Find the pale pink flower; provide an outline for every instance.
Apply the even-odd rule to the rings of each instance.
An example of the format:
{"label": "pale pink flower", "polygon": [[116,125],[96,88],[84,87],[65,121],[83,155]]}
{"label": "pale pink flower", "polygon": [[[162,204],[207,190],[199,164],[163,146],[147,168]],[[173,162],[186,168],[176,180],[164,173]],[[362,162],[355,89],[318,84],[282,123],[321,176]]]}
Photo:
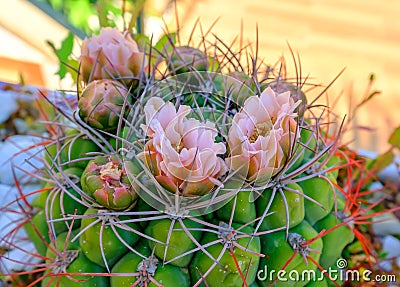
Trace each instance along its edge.
{"label": "pale pink flower", "polygon": [[122,81],[128,84],[137,79],[144,63],[144,53],[140,52],[136,43],[127,31],[123,33],[119,32],[116,28],[111,28],[107,27],[102,29],[100,35],[85,39],[82,43],[80,61],[80,73],[85,83],[95,80],[104,79],[114,79]]}
{"label": "pale pink flower", "polygon": [[226,173],[227,169],[225,162],[217,155],[222,155],[226,152],[226,148],[224,144],[215,142],[215,138],[217,134],[214,124],[208,121],[203,123],[194,118],[186,118],[191,111],[189,106],[181,105],[177,111],[171,102],[165,103],[161,98],[153,97],[147,103],[144,109],[146,117],[146,124],[141,127],[149,137],[149,141],[146,143],[143,155],[146,164],[160,184],[173,193],[177,192],[182,195],[189,196],[204,195],[211,191],[216,185],[221,184],[218,178]]}
{"label": "pale pink flower", "polygon": [[274,92],[271,88],[267,88],[260,96],[251,96],[245,102],[242,110],[235,115],[228,136],[228,141],[230,152],[230,157],[225,160],[232,170],[243,173],[246,178],[250,181],[263,181],[267,180],[281,168],[285,161],[288,155],[290,147],[297,137],[296,130],[297,123],[295,119],[297,115],[295,112],[296,107],[300,104],[300,101],[296,102],[290,97],[290,92],[278,94]]}

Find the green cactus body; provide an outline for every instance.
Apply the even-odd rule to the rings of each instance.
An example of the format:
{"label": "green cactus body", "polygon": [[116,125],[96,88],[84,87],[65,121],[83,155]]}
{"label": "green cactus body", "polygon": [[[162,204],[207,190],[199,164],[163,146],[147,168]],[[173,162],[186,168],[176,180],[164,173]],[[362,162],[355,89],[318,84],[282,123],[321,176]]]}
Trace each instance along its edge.
{"label": "green cactus body", "polygon": [[44,287],[54,287],[109,287],[109,278],[101,275],[106,272],[105,268],[98,265],[92,262],[88,259],[86,257],[80,249],[79,241],[67,241],[67,237],[71,240],[78,232],[80,230],[75,230],[70,233],[66,232],[62,233],[57,236],[54,248],[63,253],[55,255],[52,248],[48,248],[46,255],[48,264],[56,264],[52,263],[57,256],[57,263],[65,262],[65,269],[53,267],[53,270],[62,273],[66,272],[66,274],[88,273],[92,273],[94,276],[67,276],[65,275],[51,278],[49,277],[42,281],[41,286]]}
{"label": "green cactus body", "polygon": [[[99,220],[96,224],[96,217],[88,217],[83,219],[82,218],[81,230],[85,230],[80,237],[80,246],[83,252],[88,259],[97,264],[104,267],[106,266],[102,254],[100,242],[102,242],[104,256],[108,266],[112,267],[114,263],[130,249],[121,242],[120,237],[124,240],[127,245],[133,246],[138,241],[139,237],[136,233],[121,228],[116,225],[115,229],[119,236],[116,235],[112,227],[104,224],[110,223]],[[85,215],[97,215],[102,216],[95,209],[88,209],[85,213]],[[132,223],[127,223],[128,227],[137,230],[137,225]],[[121,216],[118,219],[123,220],[129,219],[129,217]]]}
{"label": "green cactus body", "polygon": [[301,136],[300,140],[302,144],[304,152],[303,163],[307,162],[314,157],[316,152],[317,146],[317,140],[315,139],[315,135],[312,129],[304,128],[300,130],[300,136]]}
{"label": "green cactus body", "polygon": [[[317,112],[321,107],[312,101],[309,105],[301,88],[309,89],[296,62],[296,78],[286,75],[286,64],[268,66],[244,45],[237,51],[230,45],[221,44],[218,38],[213,42],[203,39],[202,46],[179,46],[166,34],[155,47],[148,38],[142,54],[130,40],[130,32],[121,33],[116,39],[116,29],[105,29],[106,43],[96,42],[94,49],[115,48],[114,59],[98,53],[99,70],[95,68],[93,54],[81,57],[81,84],[86,85],[78,94],[78,108],[68,118],[55,117],[53,141],[46,146],[44,176],[50,184],[32,202],[33,209],[24,209],[22,213],[29,219],[23,226],[40,255],[47,256],[44,274],[43,287],[106,287],[157,286],[262,287],[271,285],[279,287],[329,286],[329,279],[297,278],[304,272],[316,271],[316,276],[322,277],[316,266],[333,267],[340,256],[352,253],[343,249],[354,240],[354,231],[346,224],[326,234],[321,232],[338,226],[340,214],[333,214],[334,204],[341,210],[347,203],[337,194],[334,185],[347,182],[346,173],[338,167],[345,169],[352,163],[328,131],[331,120],[329,111]],[[364,203],[355,198],[351,206],[363,208]],[[121,43],[129,39],[129,57]],[[276,280],[278,271],[284,271],[283,280]],[[130,59],[135,67],[128,68]],[[122,73],[121,67],[130,69]],[[70,225],[75,212],[74,225]],[[338,190],[352,187],[342,186]]]}
{"label": "green cactus body", "polygon": [[[172,222],[171,219],[152,220],[146,228],[145,233],[155,239],[166,244],[159,243],[150,240],[149,245],[151,249],[154,249],[154,253],[162,262],[165,253],[165,260],[168,261],[172,260],[170,264],[180,267],[186,267],[189,263],[194,253],[189,254],[177,259],[173,260],[175,258],[197,247],[193,241],[182,228],[181,223],[177,221],[171,226]],[[189,219],[185,219],[183,222],[185,226],[196,240],[200,241],[202,235],[202,231],[191,231],[192,228],[201,228],[202,225]],[[172,226],[172,232],[171,232],[168,241],[168,235],[170,230]],[[165,251],[167,247],[167,253]]]}
{"label": "green cactus body", "polygon": [[[260,241],[258,237],[254,237],[253,239],[249,236],[236,239],[238,244],[252,252],[252,253],[243,250],[237,247],[232,246],[232,252],[229,246],[219,260],[220,264],[215,266],[205,279],[207,283],[206,285],[201,282],[201,286],[219,287],[217,286],[231,287],[242,286],[245,276],[247,285],[251,284],[255,280],[260,256],[259,257],[253,253],[260,253]],[[209,268],[213,265],[214,261],[202,252],[197,252],[190,265],[189,270],[193,286],[201,277],[200,276],[205,274]],[[218,258],[223,251],[224,245],[220,243],[216,243],[206,248],[206,249],[214,258]],[[201,244],[206,244],[214,241],[218,239],[218,235],[211,233],[204,234]],[[248,234],[254,231],[253,227],[247,226],[239,230]],[[232,228],[237,228],[240,226],[233,223]],[[242,274],[240,274],[237,265],[237,263]]]}
{"label": "green cactus body", "polygon": [[[288,265],[287,263],[294,253],[295,251],[287,239],[285,231],[280,231],[261,236],[262,253],[266,255],[266,257],[261,259],[259,269],[258,284],[261,286],[268,286],[274,282],[276,287],[291,286],[305,286],[309,281],[307,277],[302,278],[301,275],[303,271],[311,271],[317,268],[308,258],[307,260],[307,264],[301,254],[296,254]],[[312,239],[318,235],[317,231],[306,221],[304,220],[297,226],[289,230],[289,239],[291,234],[298,234],[306,240]],[[321,252],[324,244],[320,238],[308,245],[309,249],[316,250],[308,252],[308,256],[311,256],[317,263],[321,255],[317,252]],[[278,273],[286,264],[285,273],[280,275],[281,280],[276,280]],[[290,271],[296,272],[291,275]],[[295,277],[299,274],[299,278]]]}
{"label": "green cactus body", "polygon": [[[49,219],[52,220],[62,219],[74,214],[78,215],[82,215],[88,208],[75,200],[66,193],[60,190],[52,199],[52,205],[48,207]],[[57,235],[58,234],[67,230],[68,226],[71,222],[71,220],[63,220],[61,221],[57,221],[51,222]],[[80,195],[72,188],[67,191],[77,198],[80,198]],[[74,222],[74,226],[78,227],[80,224],[80,220],[75,218]]]}
{"label": "green cactus body", "polygon": [[[354,234],[350,228],[346,224],[330,232],[322,237],[324,244],[320,260],[320,265],[327,269],[330,267],[336,266],[336,262],[340,257],[345,246],[352,242],[354,239]],[[330,213],[324,218],[314,224],[314,228],[318,231],[320,231],[324,229],[327,230],[336,226],[342,222],[335,217],[334,213]]]}
{"label": "green cactus body", "polygon": [[[177,286],[188,287],[190,286],[189,276],[180,268],[176,266],[170,265],[163,265],[157,262],[154,274],[150,276],[158,283],[165,287],[173,287]],[[112,269],[112,273],[133,273],[138,272],[138,268],[140,271],[139,264],[146,259],[134,253],[128,253],[118,261]],[[111,279],[111,286],[125,287],[129,287],[138,280],[141,276],[112,276]],[[156,287],[156,285],[151,280],[147,280],[148,284],[147,286]],[[140,252],[143,251],[140,249],[136,249]],[[150,257],[150,254],[146,255]]]}
{"label": "green cactus body", "polygon": [[[305,153],[304,147],[300,144],[296,144],[295,146],[294,144],[294,152],[292,156],[292,162],[290,162],[290,166],[289,167],[285,173],[288,174],[289,174],[294,171],[302,165],[304,159]],[[294,159],[294,163],[293,161]]]}
{"label": "green cactus body", "polygon": [[[84,157],[91,157],[84,154],[99,151],[99,147],[91,140],[89,138],[81,137],[76,137],[78,138],[69,139],[65,142],[62,150],[60,155],[62,162],[67,163],[66,167],[77,167],[83,169],[87,166],[89,160],[78,160]],[[77,133],[75,130],[71,130],[66,133],[67,136],[71,136]]]}
{"label": "green cactus body", "polygon": [[[298,192],[299,193],[292,192],[288,190],[284,190],[283,193],[286,199],[288,205],[289,215],[289,227],[291,228],[299,224],[304,218],[305,211],[304,208],[304,198],[302,195],[303,192],[301,187],[295,183],[292,183],[285,185],[289,188]],[[287,217],[285,209],[285,202],[281,194],[277,192],[272,200],[272,203],[267,213],[272,213],[264,218],[260,226],[260,231],[270,230],[286,226],[286,219]],[[270,200],[271,200],[272,192],[271,190],[265,190],[261,196],[256,200],[256,207],[258,216],[262,216]]]}
{"label": "green cactus body", "polygon": [[208,68],[208,64],[209,60],[206,54],[198,49],[186,46],[176,46],[171,55],[170,64],[169,68],[171,72],[178,74],[189,72],[194,70],[201,71],[206,71]]}
{"label": "green cactus body", "polygon": [[[336,179],[330,174],[327,175],[328,180],[324,178],[315,177],[298,182],[302,189],[305,195],[318,202],[321,206],[318,205],[310,200],[306,199],[304,201],[305,213],[305,217],[310,224],[313,224],[327,215],[332,209],[334,205],[335,197],[335,191],[333,186],[336,182]],[[329,179],[332,182],[328,182]]]}
{"label": "green cactus body", "polygon": [[[251,222],[256,219],[256,209],[252,193],[243,191],[237,193],[236,198],[236,203],[233,217],[233,221],[237,223],[241,223],[243,224]],[[217,210],[217,215],[219,219],[225,221],[229,221],[232,211],[234,204],[234,198],[224,206]]]}
{"label": "green cactus body", "polygon": [[[60,188],[53,186],[53,184],[48,184],[47,186],[52,188],[52,191],[48,190],[39,194],[34,200],[34,206],[45,209],[45,211],[48,215],[49,220],[55,220],[51,224],[56,234],[66,231],[71,223],[71,220],[57,220],[62,219],[74,214],[81,215],[86,211],[87,207],[75,199],[80,199],[80,194],[76,190],[71,187],[67,187],[67,192],[66,192]],[[63,171],[73,181],[79,178],[83,171],[79,168],[68,168]],[[80,219],[74,219],[74,226],[78,227],[80,224]],[[47,206],[46,204],[47,198],[49,201]],[[75,183],[80,186],[79,182]],[[59,173],[58,176],[62,176]]]}
{"label": "green cactus body", "polygon": [[50,241],[48,224],[46,218],[45,210],[41,210],[33,216],[31,220],[25,223],[24,228],[29,238],[33,243],[39,255],[45,255],[47,249],[47,245]]}
{"label": "green cactus body", "polygon": [[323,278],[320,276],[325,276],[318,270],[316,270],[316,277],[319,280],[315,280],[311,281],[306,285],[304,286],[309,287],[328,287],[328,282],[326,278],[324,278],[321,280],[318,278]]}
{"label": "green cactus body", "polygon": [[[326,163],[325,165],[325,169],[327,169],[331,168],[328,173],[330,175],[334,178],[336,179],[338,175],[339,170],[336,168],[341,164],[343,160],[338,156],[336,155],[332,155]],[[321,162],[321,161],[325,160],[328,155],[323,155],[319,161]]]}
{"label": "green cactus body", "polygon": [[[89,160],[81,160],[81,158],[90,156],[84,156],[85,154],[99,151],[99,147],[91,140],[83,136],[78,137],[70,138],[64,141],[56,142],[50,144],[46,147],[45,160],[51,167],[54,161],[61,164],[63,168],[70,168],[75,167],[83,169],[86,167]],[[78,134],[80,132],[77,130],[71,129],[66,132],[66,136],[73,136]]]}

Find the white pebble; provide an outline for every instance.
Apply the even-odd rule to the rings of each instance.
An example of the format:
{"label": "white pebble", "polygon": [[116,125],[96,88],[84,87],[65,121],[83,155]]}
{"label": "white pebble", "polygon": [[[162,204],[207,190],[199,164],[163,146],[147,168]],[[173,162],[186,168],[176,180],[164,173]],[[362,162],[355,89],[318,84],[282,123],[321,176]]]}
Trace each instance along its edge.
{"label": "white pebble", "polygon": [[1,103],[0,106],[0,123],[3,123],[8,120],[13,113],[18,109],[18,106],[15,95],[8,92],[1,91],[0,94]]}
{"label": "white pebble", "polygon": [[385,236],[382,241],[382,250],[387,254],[387,258],[389,258],[400,257],[400,240],[393,236],[389,235],[390,236]]}
{"label": "white pebble", "polygon": [[392,258],[396,258],[397,256],[397,262],[399,262],[400,264],[400,240],[393,236],[389,235],[384,237],[381,241],[382,241],[382,250],[385,254],[386,252],[386,258],[389,260],[382,260],[379,264],[381,268],[387,272],[391,272],[393,268],[392,265]]}
{"label": "white pebble", "polygon": [[5,207],[3,206],[10,205],[10,207],[16,207],[18,206],[17,201],[18,199],[22,203],[21,196],[25,194],[25,198],[30,204],[36,195],[35,194],[29,195],[32,193],[42,188],[41,184],[37,184],[21,185],[18,189],[16,186],[12,186],[3,184],[0,184],[0,206]]}
{"label": "white pebble", "polygon": [[[18,249],[16,248],[11,250],[3,255],[1,259],[3,262],[1,269],[7,269],[1,271],[9,271],[13,270],[17,271],[22,270],[27,270],[25,271],[31,270],[35,268],[35,264],[39,264],[42,260],[39,256],[34,256],[29,253],[35,254],[37,253],[36,249],[32,243],[27,241],[23,244],[19,245]],[[8,261],[8,258],[13,259]]]}
{"label": "white pebble", "polygon": [[397,218],[396,216],[391,213],[387,213],[374,217],[373,216],[373,220],[372,227],[375,233],[382,236],[400,234],[400,222]]}
{"label": "white pebble", "polygon": [[[26,174],[27,171],[36,175],[43,166],[42,157],[43,159],[43,146],[28,148],[41,142],[42,138],[26,135],[15,135],[5,139],[7,140],[0,145],[0,183],[11,185],[14,185],[13,169],[17,179],[21,184],[30,182],[36,179]],[[22,152],[25,148],[27,150]]]}

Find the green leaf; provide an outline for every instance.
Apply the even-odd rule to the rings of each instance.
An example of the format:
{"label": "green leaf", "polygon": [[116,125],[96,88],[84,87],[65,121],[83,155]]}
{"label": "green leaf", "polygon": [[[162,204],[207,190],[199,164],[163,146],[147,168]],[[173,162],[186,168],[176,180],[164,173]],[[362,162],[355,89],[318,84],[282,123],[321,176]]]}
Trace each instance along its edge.
{"label": "green leaf", "polygon": [[176,33],[169,33],[171,34],[167,34],[163,35],[155,45],[154,48],[155,50],[160,52],[161,53],[167,53],[172,51],[173,46],[176,42]]}
{"label": "green leaf", "polygon": [[381,154],[376,158],[369,162],[367,164],[368,169],[374,172],[378,172],[382,170],[388,166],[392,163],[393,163],[395,155],[394,154],[392,151],[393,150],[390,150],[386,152],[382,154]]}
{"label": "green leaf", "polygon": [[107,2],[103,0],[99,0],[101,1],[98,1],[96,6],[98,14],[99,22],[101,27],[106,27],[108,26],[107,13],[108,15],[107,6]]}
{"label": "green leaf", "polygon": [[390,144],[398,149],[400,149],[400,126],[396,128],[391,135],[388,142]]}
{"label": "green leaf", "polygon": [[140,51],[147,53],[149,53],[150,47],[150,40],[148,36],[141,34],[135,34],[134,36],[133,34],[133,39],[134,39],[138,46]]}
{"label": "green leaf", "polygon": [[22,73],[20,73],[19,76],[19,85],[24,86],[25,85],[25,81],[24,77]]}
{"label": "green leaf", "polygon": [[61,44],[61,45],[60,49],[57,49],[53,43],[47,40],[47,44],[51,47],[53,51],[56,55],[59,61],[60,65],[59,69],[57,73],[60,77],[60,80],[64,78],[67,72],[67,68],[66,63],[68,63],[69,58],[72,53],[73,46],[74,36],[72,32],[70,32],[66,38],[65,38]]}
{"label": "green leaf", "polygon": [[88,18],[92,15],[96,13],[96,12],[93,6],[87,1],[71,1],[71,0],[65,2],[66,8],[65,8],[68,12],[68,18],[71,23],[75,26],[80,28],[84,28],[88,27]]}
{"label": "green leaf", "polygon": [[78,75],[79,66],[80,64],[78,60],[74,59],[69,59],[68,62],[67,68],[67,72],[71,74],[72,78],[72,79],[76,79]]}

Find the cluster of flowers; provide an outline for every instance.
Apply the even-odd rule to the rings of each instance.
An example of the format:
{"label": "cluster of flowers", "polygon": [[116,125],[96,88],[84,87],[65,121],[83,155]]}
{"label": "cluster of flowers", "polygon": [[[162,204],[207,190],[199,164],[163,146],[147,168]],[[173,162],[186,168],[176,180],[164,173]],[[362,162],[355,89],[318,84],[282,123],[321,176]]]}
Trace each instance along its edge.
{"label": "cluster of flowers", "polygon": [[[157,43],[134,41],[136,36],[110,28],[104,28],[99,35],[83,40],[78,81],[78,108],[71,112],[60,114],[50,126],[51,139],[41,144],[46,146],[44,177],[39,178],[47,184],[33,200],[34,214],[27,213],[24,228],[35,246],[40,260],[46,260],[46,269],[36,268],[34,272],[44,270],[42,286],[153,286],[203,286],[271,286],[287,286],[287,280],[256,278],[264,266],[271,270],[315,271],[330,268],[344,253],[346,246],[362,242],[362,232],[357,230],[355,215],[364,223],[370,208],[363,208],[365,201],[358,198],[358,189],[352,198],[351,188],[343,187],[353,164],[358,164],[339,143],[340,127],[334,131],[328,129],[333,119],[323,114],[330,111],[313,104],[317,99],[308,104],[302,89],[305,80],[298,74],[296,84],[261,61],[247,55],[250,64],[242,66],[239,55],[226,45],[210,44],[203,39],[204,49],[178,44],[168,35]],[[306,279],[295,286],[315,286],[315,280]],[[76,271],[89,276],[75,282]]]}
{"label": "cluster of flowers", "polygon": [[[201,121],[191,116],[193,109],[189,106],[182,104],[177,107],[170,101],[166,102],[160,97],[149,98],[144,107],[147,122],[141,126],[148,138],[143,154],[146,164],[152,171],[158,182],[169,191],[187,196],[203,195],[209,193],[215,186],[221,184],[220,180],[229,170],[242,173],[247,181],[265,182],[283,166],[293,145],[299,134],[296,121],[297,115],[296,110],[302,101],[295,101],[289,91],[278,93],[267,87],[261,94],[248,97],[241,108],[233,117],[227,138],[216,142],[218,132],[214,123],[208,120]],[[146,61],[143,53],[139,52],[137,44],[128,34],[121,34],[117,29],[105,28],[100,35],[85,40],[82,46],[81,67],[80,72],[84,81],[88,84],[79,102],[80,116],[91,126],[105,130],[115,130],[128,90],[126,86],[138,81],[140,74],[146,67]]]}

